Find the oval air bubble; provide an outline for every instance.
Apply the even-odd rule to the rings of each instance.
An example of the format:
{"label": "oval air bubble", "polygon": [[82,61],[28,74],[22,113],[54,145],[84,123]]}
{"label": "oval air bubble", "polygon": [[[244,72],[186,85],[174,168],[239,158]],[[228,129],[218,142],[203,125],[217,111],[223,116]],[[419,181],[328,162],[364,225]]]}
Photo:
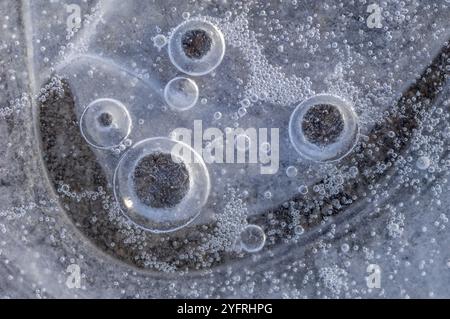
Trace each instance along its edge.
{"label": "oval air bubble", "polygon": [[133,146],[121,159],[116,169],[114,177],[114,191],[115,197],[124,215],[139,227],[147,231],[155,233],[166,233],[178,230],[193,222],[199,215],[209,196],[210,188],[209,173],[201,157],[190,147],[186,144],[163,137],[158,137],[142,141]]}
{"label": "oval air bubble", "polygon": [[291,143],[299,154],[306,159],[317,162],[327,162],[339,160],[349,154],[356,144],[359,136],[359,126],[357,116],[348,102],[335,96],[322,94],[314,96],[300,104],[293,113],[290,120],[289,131]]}
{"label": "oval air bubble", "polygon": [[209,22],[198,20],[188,20],[177,27],[174,31],[169,41],[169,55],[173,64],[182,72],[192,76],[200,76],[210,73],[220,65],[223,59],[225,52],[225,41],[222,32],[216,26]]}
{"label": "oval air bubble", "polygon": [[80,127],[82,135],[88,143],[94,147],[101,149],[107,149],[119,146],[130,134],[132,122],[127,108],[119,101],[112,99],[98,99],[93,102],[86,108],[81,117],[80,122]]}
{"label": "oval air bubble", "polygon": [[180,111],[185,111],[190,109],[196,105],[198,101],[199,95],[199,90],[197,84],[193,80],[186,78],[182,77],[178,77],[171,80],[165,87],[164,96],[167,103],[172,109]]}

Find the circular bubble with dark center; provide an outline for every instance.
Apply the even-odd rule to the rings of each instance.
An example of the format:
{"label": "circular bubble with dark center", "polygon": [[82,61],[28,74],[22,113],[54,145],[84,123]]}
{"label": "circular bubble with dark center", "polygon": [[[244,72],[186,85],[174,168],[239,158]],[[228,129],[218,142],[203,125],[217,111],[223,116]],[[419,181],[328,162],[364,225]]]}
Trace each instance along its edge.
{"label": "circular bubble with dark center", "polygon": [[133,180],[136,194],[140,201],[149,207],[158,208],[170,208],[175,206],[181,202],[189,190],[189,173],[184,163],[177,163],[173,161],[170,154],[159,153],[155,153],[142,158],[134,171]]}
{"label": "circular bubble with dark center", "polygon": [[300,155],[306,159],[318,162],[326,162],[339,160],[349,154],[357,144],[359,133],[359,125],[358,118],[351,103],[339,97],[326,94],[319,94],[308,99],[301,103],[296,109],[291,116],[289,131],[290,138],[293,146]]}
{"label": "circular bubble with dark center", "polygon": [[337,142],[344,129],[344,120],[340,111],[335,106],[327,104],[320,104],[309,109],[305,115],[302,124],[302,129],[307,140],[311,143],[321,146],[329,145]]}
{"label": "circular bubble with dark center", "polygon": [[194,59],[200,59],[204,57],[211,49],[212,45],[212,40],[206,31],[198,29],[196,30],[190,30],[185,33],[182,37],[182,46],[183,50],[187,57]]}

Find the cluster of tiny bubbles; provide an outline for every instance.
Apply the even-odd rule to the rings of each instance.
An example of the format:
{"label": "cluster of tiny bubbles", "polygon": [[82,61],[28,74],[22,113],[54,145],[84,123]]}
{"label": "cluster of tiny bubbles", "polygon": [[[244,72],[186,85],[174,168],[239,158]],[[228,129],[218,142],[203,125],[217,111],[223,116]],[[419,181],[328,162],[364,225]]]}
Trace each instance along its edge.
{"label": "cluster of tiny bubbles", "polygon": [[104,199],[106,194],[106,191],[102,188],[104,187],[99,186],[96,191],[86,190],[79,192],[72,190],[71,186],[67,184],[62,181],[60,181],[59,180],[57,190],[56,188],[57,193],[62,195],[63,196],[75,199],[79,202],[83,200],[84,199],[86,199],[94,201],[100,199]]}
{"label": "cluster of tiny bubbles", "polygon": [[[164,272],[174,272],[175,268],[174,266],[157,260],[150,252],[142,251],[143,246],[147,240],[147,234],[139,229],[126,218],[124,217],[116,200],[107,195],[101,186],[95,191],[84,190],[80,193],[71,190],[70,186],[61,182],[60,182],[57,190],[58,194],[80,201],[84,200],[91,201],[96,201],[101,200],[104,208],[108,213],[110,222],[114,223],[119,229],[120,234],[124,236],[123,243],[138,252],[134,259],[143,261],[145,267],[149,269],[153,269]],[[96,221],[97,217],[93,216],[92,222]]]}
{"label": "cluster of tiny bubbles", "polygon": [[49,82],[42,88],[41,89],[35,98],[41,103],[45,103],[50,96],[54,96],[55,95],[59,97],[65,96],[64,95],[64,90],[60,75],[55,75],[53,76],[52,76]]}
{"label": "cluster of tiny bubbles", "polygon": [[[163,272],[170,273],[175,271],[176,267],[173,265],[158,260],[151,252],[142,249],[147,241],[147,233],[142,231],[138,228],[126,218],[124,217],[116,200],[105,193],[102,187],[98,187],[96,191],[85,190],[80,193],[75,191],[72,191],[70,185],[60,182],[56,192],[66,197],[79,201],[85,200],[90,201],[101,201],[104,209],[108,214],[109,221],[119,228],[119,232],[122,238],[123,244],[129,246],[132,250],[137,252],[134,259],[142,261],[142,262],[146,269],[152,269]],[[92,221],[94,224],[97,218],[98,217],[93,216]],[[112,247],[116,243],[110,243]]]}
{"label": "cluster of tiny bubbles", "polygon": [[[396,155],[394,164],[398,174],[398,183],[404,187],[410,187],[419,193],[422,192],[424,187],[428,188],[429,183],[435,184],[431,188],[433,196],[434,194],[437,200],[441,195],[442,186],[446,180],[436,177],[444,174],[448,175],[450,167],[450,162],[446,157],[445,153],[447,141],[448,113],[443,111],[442,107],[437,106],[433,106],[426,112],[417,111],[418,116],[416,120],[419,124],[417,128],[413,131],[413,135],[411,141],[411,154],[407,156]],[[417,108],[421,107],[420,103],[416,103],[412,107]],[[399,139],[396,137],[392,137],[394,141]]]}
{"label": "cluster of tiny bubbles", "polygon": [[236,241],[240,236],[244,228],[247,224],[248,211],[245,203],[242,198],[242,193],[240,193],[238,189],[233,188],[229,186],[224,197],[226,204],[223,212],[217,215],[217,226],[212,234],[207,235],[205,243],[200,246],[197,249],[199,253],[203,254],[207,252],[218,252],[222,251],[231,252],[235,249],[234,245]]}
{"label": "cluster of tiny bubbles", "polygon": [[22,96],[21,97],[9,102],[9,106],[7,106],[0,108],[0,119],[4,119],[10,116],[15,113],[18,113],[22,110],[30,106],[30,97],[26,94],[22,94]]}
{"label": "cluster of tiny bubbles", "polygon": [[336,265],[330,267],[324,267],[319,270],[319,277],[322,281],[323,285],[334,295],[340,295],[342,291],[346,291],[349,289],[348,274],[346,270],[340,268]]}
{"label": "cluster of tiny bubbles", "polygon": [[0,108],[0,118],[4,119],[10,116],[15,113],[18,113],[22,110],[31,106],[31,101],[35,100],[39,101],[43,103],[51,96],[58,95],[56,96],[62,97],[64,94],[64,89],[62,84],[61,79],[58,75],[53,75],[48,83],[36,94],[33,97],[26,93],[24,93],[18,98],[9,102],[10,105],[5,107]]}
{"label": "cluster of tiny bubbles", "polygon": [[337,63],[334,69],[329,72],[324,79],[329,94],[338,96],[352,104],[361,124],[369,125],[376,123],[382,123],[385,119],[385,115],[384,110],[378,106],[391,103],[390,98],[395,94],[392,87],[386,86],[384,82],[377,82],[371,83],[372,88],[370,94],[363,94],[360,92],[359,85],[355,83],[353,77],[354,73],[354,69],[359,67],[359,64],[363,63],[361,56],[355,55],[349,48],[344,55],[340,55],[340,62]]}
{"label": "cluster of tiny bubbles", "polygon": [[404,231],[405,223],[405,215],[402,213],[398,212],[396,207],[391,205],[387,205],[386,209],[390,217],[389,218],[387,226],[388,235],[392,238],[397,238],[401,237]]}
{"label": "cluster of tiny bubbles", "polygon": [[312,94],[310,79],[303,79],[296,76],[287,77],[279,68],[270,64],[264,53],[264,49],[262,45],[258,43],[256,33],[249,29],[249,23],[247,13],[243,12],[231,21],[227,18],[221,20],[209,18],[215,23],[219,24],[226,40],[227,44],[240,50],[242,54],[242,58],[249,64],[249,80],[245,87],[247,98],[243,101],[247,106],[242,105],[244,109],[249,107],[253,103],[259,100],[281,105],[287,106],[297,102]]}
{"label": "cluster of tiny bubbles", "polygon": [[30,203],[23,205],[15,207],[12,207],[2,211],[0,211],[0,217],[4,217],[5,219],[10,221],[19,219],[23,217],[29,212],[37,207],[37,204],[34,202],[30,202]]}
{"label": "cluster of tiny bubbles", "polygon": [[[176,261],[167,262],[163,261],[152,253],[150,247],[141,250],[136,258],[144,263],[144,267],[148,269],[154,269],[163,272],[183,271],[177,266],[180,262],[191,262],[196,264],[197,269],[210,267],[215,262],[221,261],[219,255],[212,259],[207,256],[215,255],[219,252],[225,251],[234,253],[236,238],[238,238],[246,224],[247,211],[244,203],[241,198],[241,193],[231,187],[225,196],[227,200],[227,204],[224,209],[223,213],[217,216],[216,227],[211,228],[212,233],[205,233],[204,238],[199,246],[194,246],[188,252],[179,254]],[[127,235],[126,244],[133,246],[141,246],[147,240],[148,232],[141,232],[134,224],[130,224],[123,216],[117,206],[111,205],[109,213],[111,221],[117,222],[119,226]],[[205,230],[209,227],[203,226],[202,229]],[[183,244],[188,243],[185,240]],[[173,245],[179,245],[174,242]]]}

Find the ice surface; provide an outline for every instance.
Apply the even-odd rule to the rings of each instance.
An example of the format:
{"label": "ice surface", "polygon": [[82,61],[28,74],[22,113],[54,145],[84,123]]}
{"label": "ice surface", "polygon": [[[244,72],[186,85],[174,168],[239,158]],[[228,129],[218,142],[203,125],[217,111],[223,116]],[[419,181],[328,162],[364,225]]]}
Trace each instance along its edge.
{"label": "ice surface", "polygon": [[[363,1],[185,1],[85,1],[10,0],[0,2],[2,29],[0,36],[0,245],[0,297],[281,297],[285,298],[362,297],[449,297],[450,265],[448,217],[449,193],[450,82],[450,3],[446,0],[428,2],[416,0],[379,2],[380,17]],[[121,211],[113,194],[114,174],[121,157],[138,142],[153,137],[168,137],[177,128],[193,129],[199,119],[205,128],[224,130],[228,127],[279,129],[279,168],[276,174],[261,175],[260,164],[206,164],[212,187],[196,221],[176,232],[162,235],[146,231],[130,222]],[[358,117],[360,132],[357,145],[350,154],[337,162],[317,163],[305,159],[293,148],[288,131],[290,116],[302,101],[324,92],[346,100]],[[199,77],[184,74],[171,62],[168,43],[176,27],[189,21],[202,21],[214,25],[223,34],[226,50],[219,67]],[[80,133],[79,121],[87,105],[101,98],[115,99],[127,106],[133,125],[129,136],[116,147],[106,150],[90,146]],[[168,106],[163,93],[167,83],[180,75],[194,80],[199,90],[198,104],[184,112]],[[242,236],[250,225],[257,225],[265,234],[262,249],[249,250]],[[381,271],[381,288],[371,287],[366,280],[376,265]],[[71,285],[78,268],[81,274],[79,284]],[[262,143],[259,147],[266,150],[271,145]]]}

